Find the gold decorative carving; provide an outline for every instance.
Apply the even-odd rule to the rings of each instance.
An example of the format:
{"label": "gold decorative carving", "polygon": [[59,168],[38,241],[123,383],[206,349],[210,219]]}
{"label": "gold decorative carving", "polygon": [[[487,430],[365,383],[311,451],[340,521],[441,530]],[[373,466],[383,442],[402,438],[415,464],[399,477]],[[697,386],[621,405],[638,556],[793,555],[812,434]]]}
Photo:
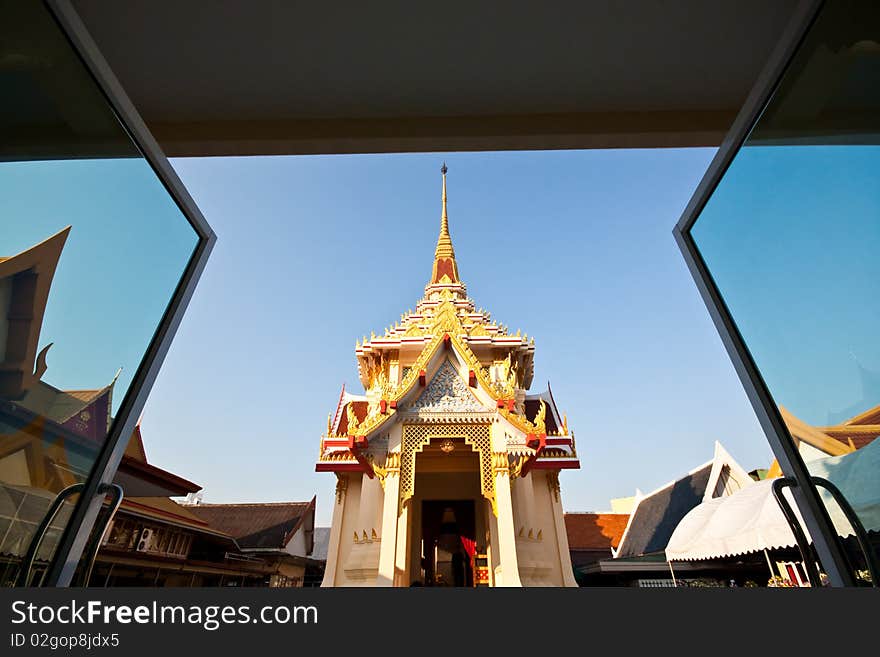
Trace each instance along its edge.
{"label": "gold decorative carving", "polygon": [[[493,399],[508,398],[513,396],[518,382],[521,378],[516,364],[511,365],[504,380],[498,382],[492,381],[488,370],[470,348],[463,336],[468,334],[459,315],[459,310],[451,300],[444,300],[437,307],[431,319],[430,325],[419,325],[414,319],[406,330],[404,335],[432,337],[395,387],[391,382],[380,381],[382,397],[389,401],[399,401],[413,386],[417,380],[420,371],[426,369],[428,363],[442,343],[444,336],[448,335],[468,368],[474,371],[477,378]],[[394,412],[385,415],[379,414],[372,418],[365,419],[355,431],[349,430],[349,435],[366,435],[386,421]],[[531,425],[511,420],[515,425],[528,432],[534,430]],[[362,365],[372,372],[373,364],[361,357]],[[512,357],[509,353],[508,360],[513,363]]]}
{"label": "gold decorative carving", "polygon": [[539,409],[533,422],[536,430],[535,434],[546,434],[546,425],[545,421],[546,413],[546,402],[541,398]]}
{"label": "gold decorative carving", "polygon": [[354,410],[353,405],[350,401],[347,406],[347,421],[348,419],[347,431],[349,435],[356,435],[358,427],[358,420]]}
{"label": "gold decorative carving", "polygon": [[492,505],[493,511],[497,516],[490,425],[484,424],[404,424],[403,429],[401,453],[399,457],[400,481],[398,513],[402,512],[403,507],[415,493],[415,465],[416,457],[433,439],[460,438],[479,455],[481,493]]}
{"label": "gold decorative carving", "polygon": [[351,452],[347,450],[331,452],[323,454],[319,460],[322,462],[346,462],[357,463],[356,459],[352,456]]}
{"label": "gold decorative carving", "polygon": [[400,468],[401,456],[400,452],[391,452],[386,455],[385,464],[385,468],[389,474],[399,474]]}
{"label": "gold decorative carving", "polygon": [[510,472],[510,469],[507,452],[492,452],[492,458],[493,470],[496,475],[500,474],[509,476]]}
{"label": "gold decorative carving", "polygon": [[522,455],[517,455],[513,460],[510,466],[509,471],[511,479],[515,479],[520,477],[523,475],[521,473],[524,466],[527,462],[529,457]]}
{"label": "gold decorative carving", "polygon": [[368,460],[372,469],[384,491],[385,485],[385,480],[388,474],[387,468],[377,465],[374,461],[374,459],[370,456]]}
{"label": "gold decorative carving", "polygon": [[554,500],[558,503],[560,501],[559,497],[560,493],[559,470],[548,470],[546,476],[548,487],[550,491],[554,496]]}
{"label": "gold decorative carving", "polygon": [[337,474],[337,480],[335,492],[336,496],[336,503],[339,504],[343,502],[348,486],[348,477],[344,475]]}
{"label": "gold decorative carving", "polygon": [[400,469],[400,452],[387,453],[383,466],[376,464],[372,456],[367,457],[374,473],[377,477],[384,491],[386,480],[388,476],[395,476],[399,475]]}
{"label": "gold decorative carving", "polygon": [[523,416],[507,410],[506,408],[501,408],[497,411],[515,427],[527,434],[532,433],[536,434],[541,433],[535,425],[530,422]]}

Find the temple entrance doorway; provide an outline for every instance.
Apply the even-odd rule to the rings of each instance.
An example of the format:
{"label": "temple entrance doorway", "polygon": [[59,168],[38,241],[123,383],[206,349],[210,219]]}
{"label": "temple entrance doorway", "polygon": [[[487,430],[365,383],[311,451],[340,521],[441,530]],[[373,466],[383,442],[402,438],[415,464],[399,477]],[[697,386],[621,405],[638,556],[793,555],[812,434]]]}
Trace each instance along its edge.
{"label": "temple entrance doorway", "polygon": [[479,455],[461,439],[434,440],[416,455],[414,496],[410,501],[409,544],[410,582],[425,586],[456,586],[469,587],[474,585],[473,555],[485,553],[489,540],[489,518],[491,507],[480,492]]}
{"label": "temple entrance doorway", "polygon": [[422,503],[422,535],[424,555],[423,566],[425,573],[425,581],[435,586],[473,587],[473,575],[472,558],[475,542],[475,506],[473,500],[427,500]]}

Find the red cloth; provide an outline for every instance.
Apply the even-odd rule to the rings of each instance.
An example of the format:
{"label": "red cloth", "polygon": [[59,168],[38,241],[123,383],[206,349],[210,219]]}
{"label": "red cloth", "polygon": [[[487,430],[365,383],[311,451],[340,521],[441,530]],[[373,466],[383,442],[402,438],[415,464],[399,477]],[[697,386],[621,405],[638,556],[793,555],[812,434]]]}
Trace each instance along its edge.
{"label": "red cloth", "polygon": [[473,558],[475,551],[475,540],[462,536],[460,536],[460,539],[464,548],[464,549],[470,558]]}

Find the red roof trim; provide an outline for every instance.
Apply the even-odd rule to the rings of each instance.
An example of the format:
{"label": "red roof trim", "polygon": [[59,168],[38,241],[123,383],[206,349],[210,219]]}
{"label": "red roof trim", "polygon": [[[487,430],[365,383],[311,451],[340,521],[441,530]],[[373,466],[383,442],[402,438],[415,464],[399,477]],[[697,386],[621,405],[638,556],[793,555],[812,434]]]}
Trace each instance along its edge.
{"label": "red roof trim", "polygon": [[315,467],[315,472],[358,472],[363,473],[363,468],[359,462],[318,462]]}

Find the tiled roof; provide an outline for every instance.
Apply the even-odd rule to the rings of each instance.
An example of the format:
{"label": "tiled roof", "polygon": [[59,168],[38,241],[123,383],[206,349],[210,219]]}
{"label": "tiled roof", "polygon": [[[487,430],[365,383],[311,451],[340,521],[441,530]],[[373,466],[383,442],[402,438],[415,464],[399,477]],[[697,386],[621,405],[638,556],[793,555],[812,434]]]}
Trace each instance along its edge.
{"label": "tiled roof", "polygon": [[313,507],[311,502],[285,502],[281,503],[246,504],[199,504],[186,507],[191,513],[207,522],[211,526],[232,536],[242,548],[272,548],[283,549],[304,516]]}
{"label": "tiled roof", "polygon": [[617,557],[633,557],[663,551],[678,524],[686,514],[702,502],[708,483],[712,467],[710,463],[666,486],[639,501],[629,522],[628,528],[617,553]]}
{"label": "tiled roof", "polygon": [[849,435],[839,434],[832,437],[844,444],[849,445],[851,440],[853,446],[857,449],[859,449],[871,443],[878,436],[869,436],[854,432],[854,435]]}
{"label": "tiled roof", "polygon": [[607,513],[565,513],[564,518],[570,550],[587,550],[602,549],[610,551],[612,547],[617,549],[629,518],[629,514]]}
{"label": "tiled roof", "polygon": [[873,429],[880,425],[880,405],[877,405],[835,426],[820,429],[848,446],[851,441],[856,450],[866,446],[878,437],[878,433],[865,433],[866,425]]}
{"label": "tiled roof", "polygon": [[125,450],[125,455],[146,464],[147,462],[140,425],[138,423],[134,429]]}
{"label": "tiled roof", "polygon": [[847,421],[847,424],[857,424],[861,425],[870,424],[880,424],[880,404]]}
{"label": "tiled roof", "polygon": [[367,401],[350,401],[343,409],[339,419],[337,434],[342,435],[346,435],[348,425],[347,406],[351,405],[357,418],[359,423],[365,419],[369,410]]}
{"label": "tiled roof", "polygon": [[213,534],[227,535],[226,533],[211,527],[206,521],[192,513],[190,507],[179,504],[166,497],[124,497],[120,510],[174,524]]}
{"label": "tiled roof", "polygon": [[38,381],[28,392],[20,404],[32,412],[45,416],[61,425],[76,414],[87,408],[103,394],[108,391],[108,387],[89,390],[60,390],[42,381]]}

